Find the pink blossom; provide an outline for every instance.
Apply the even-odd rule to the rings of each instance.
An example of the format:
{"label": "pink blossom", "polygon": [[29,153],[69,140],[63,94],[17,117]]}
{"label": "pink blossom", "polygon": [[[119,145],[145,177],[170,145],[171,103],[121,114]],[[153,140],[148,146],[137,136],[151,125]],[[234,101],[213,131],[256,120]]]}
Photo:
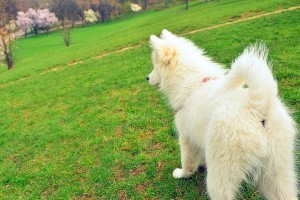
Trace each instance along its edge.
{"label": "pink blossom", "polygon": [[50,12],[48,9],[36,10],[30,7],[26,13],[22,12],[18,12],[17,19],[16,23],[18,27],[22,29],[25,33],[29,30],[31,29],[35,31],[37,34],[37,30],[39,29],[42,29],[48,31],[52,25],[54,25],[58,20],[55,15],[55,14]]}
{"label": "pink blossom", "polygon": [[18,12],[16,23],[19,28],[20,28],[25,32],[26,32],[31,29],[31,28],[33,24],[33,20],[28,17],[24,12]]}

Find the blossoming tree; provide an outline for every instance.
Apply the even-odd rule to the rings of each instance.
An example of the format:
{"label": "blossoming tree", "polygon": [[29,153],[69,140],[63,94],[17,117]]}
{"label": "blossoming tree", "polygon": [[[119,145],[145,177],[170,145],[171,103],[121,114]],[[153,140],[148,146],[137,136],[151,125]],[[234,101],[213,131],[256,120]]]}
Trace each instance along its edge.
{"label": "blossoming tree", "polygon": [[93,23],[97,21],[97,18],[95,12],[93,10],[89,9],[90,10],[84,11],[84,21],[88,24],[89,24]]}
{"label": "blossoming tree", "polygon": [[18,12],[17,18],[16,22],[17,26],[25,32],[25,36],[27,35],[28,31],[32,30],[33,31],[35,35],[37,35],[39,29],[43,30],[44,32],[48,34],[50,30],[50,27],[54,25],[58,20],[55,15],[55,14],[51,12],[47,9],[37,10],[31,8],[30,7],[26,13],[22,12]]}

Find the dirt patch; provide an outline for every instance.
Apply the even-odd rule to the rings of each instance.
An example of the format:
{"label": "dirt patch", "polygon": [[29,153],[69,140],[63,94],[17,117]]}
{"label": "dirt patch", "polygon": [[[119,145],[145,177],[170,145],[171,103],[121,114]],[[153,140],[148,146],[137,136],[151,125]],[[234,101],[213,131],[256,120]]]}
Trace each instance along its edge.
{"label": "dirt patch", "polygon": [[122,181],[126,180],[125,179],[125,175],[124,171],[119,167],[121,166],[116,166],[114,169],[114,177],[117,182]]}
{"label": "dirt patch", "polygon": [[79,64],[85,62],[82,60],[78,61],[73,61],[69,62],[67,66],[71,66]]}
{"label": "dirt patch", "polygon": [[120,125],[116,127],[115,130],[116,136],[117,138],[121,138],[123,135],[123,127]]}
{"label": "dirt patch", "polygon": [[70,198],[73,200],[95,200],[99,198],[97,198],[93,195],[91,194],[85,193],[80,195],[79,195],[75,197]]}
{"label": "dirt patch", "polygon": [[155,133],[155,130],[148,130],[147,132],[143,132],[139,134],[139,138],[144,139],[152,137]]}
{"label": "dirt patch", "polygon": [[145,166],[141,165],[138,166],[138,167],[134,169],[130,169],[129,172],[131,176],[139,176],[137,175],[141,174],[145,172]]}
{"label": "dirt patch", "polygon": [[161,149],[162,146],[161,143],[157,142],[155,143],[151,146],[148,148],[152,150],[155,149]]}
{"label": "dirt patch", "polygon": [[139,184],[134,187],[137,193],[140,194],[145,193],[147,189],[147,187],[143,184]]}
{"label": "dirt patch", "polygon": [[124,164],[122,163],[118,160],[115,161],[115,166],[113,170],[114,176],[114,180],[115,178],[116,182],[123,181],[125,180],[125,175]]}
{"label": "dirt patch", "polygon": [[47,200],[47,197],[51,196],[49,195],[57,194],[57,191],[62,183],[62,181],[60,181],[56,184],[50,184],[50,185],[47,189],[40,193],[41,196],[46,198]]}
{"label": "dirt patch", "polygon": [[157,172],[160,173],[162,169],[163,165],[163,162],[158,162],[157,165]]}
{"label": "dirt patch", "polygon": [[125,200],[129,199],[127,192],[124,190],[123,190],[119,192],[118,195],[118,199],[121,200]]}

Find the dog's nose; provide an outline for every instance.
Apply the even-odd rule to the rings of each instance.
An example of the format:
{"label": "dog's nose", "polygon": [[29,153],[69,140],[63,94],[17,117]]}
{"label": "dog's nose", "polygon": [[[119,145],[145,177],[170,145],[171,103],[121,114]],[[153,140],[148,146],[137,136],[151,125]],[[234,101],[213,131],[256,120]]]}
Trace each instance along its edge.
{"label": "dog's nose", "polygon": [[148,77],[147,75],[146,80],[149,81],[149,76]]}

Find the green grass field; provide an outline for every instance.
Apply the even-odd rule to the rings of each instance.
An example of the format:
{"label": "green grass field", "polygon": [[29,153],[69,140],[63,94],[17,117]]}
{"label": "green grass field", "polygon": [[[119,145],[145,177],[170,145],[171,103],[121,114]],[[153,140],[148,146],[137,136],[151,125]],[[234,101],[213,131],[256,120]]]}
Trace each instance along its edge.
{"label": "green grass field", "polygon": [[[192,178],[184,180],[175,180],[172,176],[173,169],[180,166],[180,153],[176,135],[173,126],[173,113],[160,93],[146,82],[145,78],[152,69],[149,44],[146,42],[151,34],[158,34],[165,27],[177,33],[181,33],[238,19],[242,17],[289,7],[299,4],[297,0],[255,1],[224,0],[207,3],[192,3],[189,11],[183,10],[184,6],[161,11],[151,11],[126,19],[86,28],[80,28],[73,31],[73,43],[70,48],[63,47],[63,42],[58,33],[18,40],[16,68],[9,72],[2,66],[0,70],[0,162],[0,199],[208,199],[205,187],[205,172],[196,173]],[[299,37],[300,25],[300,9],[240,23],[185,36],[207,50],[208,55],[229,67],[232,60],[240,54],[246,46],[258,40],[264,41],[269,48],[275,77],[278,81],[280,95],[287,106],[293,110],[293,116],[299,127],[300,121],[300,41]],[[263,199],[251,183],[244,183],[239,195],[239,199]],[[89,58],[136,44],[142,44],[135,48],[96,59]],[[298,176],[300,175],[300,138],[298,133],[297,148],[295,153]],[[68,67],[62,66],[78,60],[85,61]],[[59,66],[56,71],[44,71]]]}

